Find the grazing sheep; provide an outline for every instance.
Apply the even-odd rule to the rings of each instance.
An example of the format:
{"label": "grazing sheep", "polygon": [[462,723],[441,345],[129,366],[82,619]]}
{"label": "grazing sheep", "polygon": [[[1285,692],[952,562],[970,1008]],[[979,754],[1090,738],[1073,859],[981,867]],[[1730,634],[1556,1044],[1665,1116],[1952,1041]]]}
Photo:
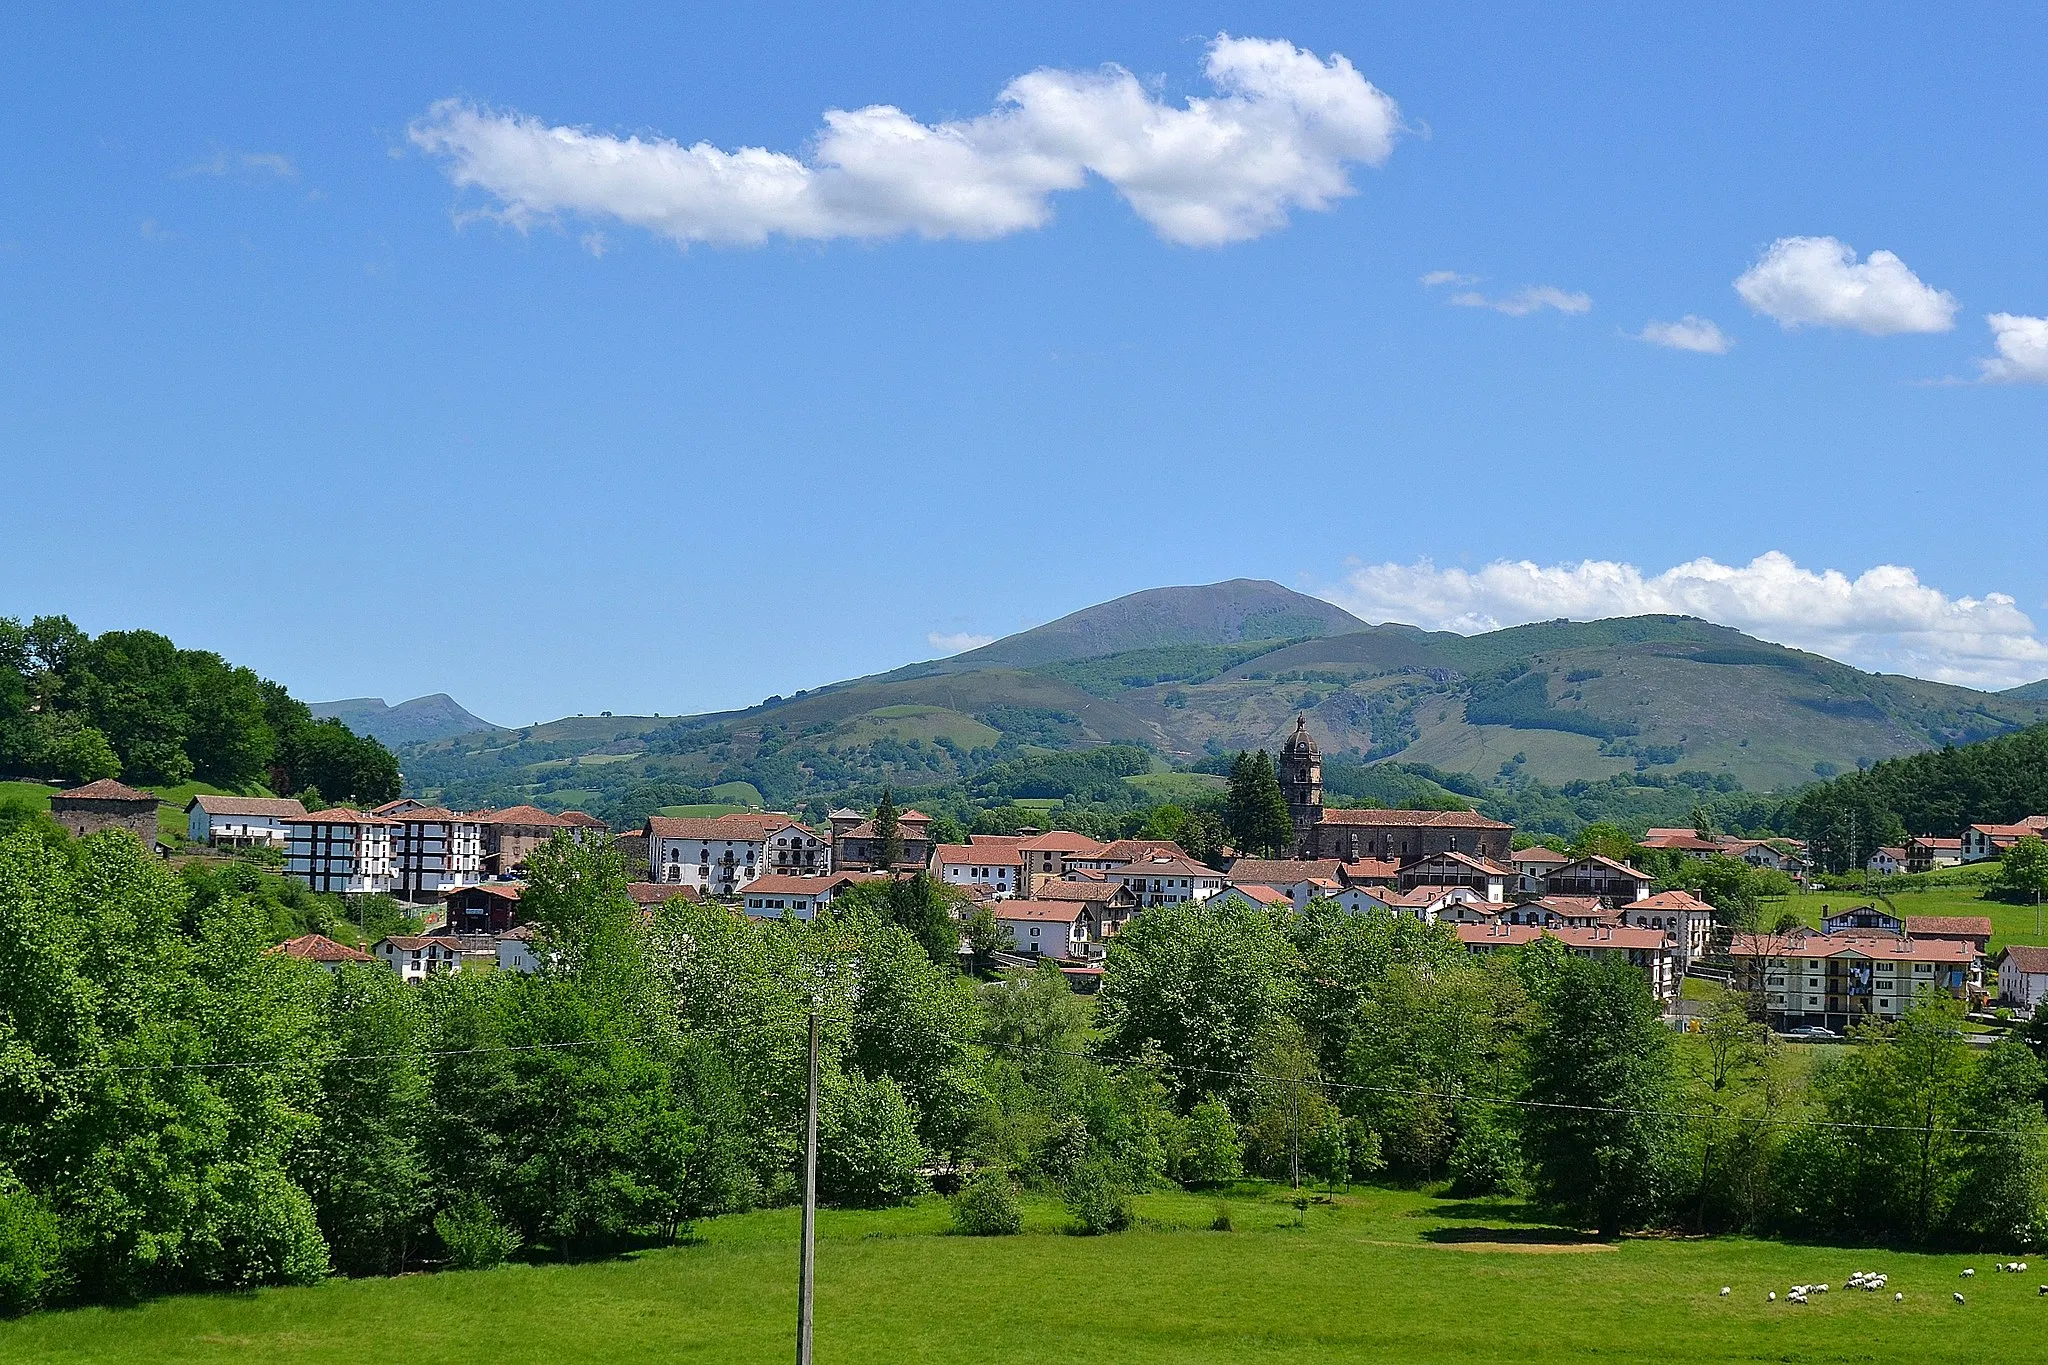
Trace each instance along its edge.
{"label": "grazing sheep", "polygon": [[1730,1295],[1732,1291],[1731,1287],[1725,1286],[1720,1289],[1719,1293],[1721,1297],[1726,1297]]}
{"label": "grazing sheep", "polygon": [[1953,1300],[1958,1304],[1963,1304],[1965,1302],[1964,1296],[1959,1292],[1953,1292]]}
{"label": "grazing sheep", "polygon": [[1777,1299],[1777,1295],[1775,1291],[1770,1291],[1767,1296],[1767,1300],[1774,1303]]}
{"label": "grazing sheep", "polygon": [[1894,1293],[1894,1301],[1895,1303],[1903,1301],[1903,1293]]}
{"label": "grazing sheep", "polygon": [[1970,1278],[1974,1276],[1974,1268],[1965,1268],[1960,1273],[1962,1278]]}

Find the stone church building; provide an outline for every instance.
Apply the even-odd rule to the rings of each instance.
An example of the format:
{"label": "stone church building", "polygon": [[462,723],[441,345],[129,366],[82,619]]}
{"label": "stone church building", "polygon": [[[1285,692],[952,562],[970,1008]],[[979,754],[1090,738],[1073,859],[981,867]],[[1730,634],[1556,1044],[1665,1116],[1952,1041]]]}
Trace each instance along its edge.
{"label": "stone church building", "polygon": [[1305,728],[1305,718],[1298,718],[1296,729],[1281,748],[1275,772],[1295,830],[1295,857],[1303,859],[1382,860],[1405,864],[1448,852],[1506,863],[1514,827],[1472,811],[1418,811],[1371,809],[1324,809],[1320,750]]}

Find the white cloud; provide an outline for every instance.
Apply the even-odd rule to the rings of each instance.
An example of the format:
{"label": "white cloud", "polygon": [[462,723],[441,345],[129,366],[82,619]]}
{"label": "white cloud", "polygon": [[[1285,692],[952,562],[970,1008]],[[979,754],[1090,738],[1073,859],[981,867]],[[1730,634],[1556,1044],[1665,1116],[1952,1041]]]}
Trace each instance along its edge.
{"label": "white cloud", "polygon": [[994,642],[995,636],[965,632],[950,633],[932,632],[927,635],[928,644],[941,652],[942,656],[948,656],[981,647]]}
{"label": "white cloud", "polygon": [[1420,277],[1420,282],[1426,289],[1448,284],[1464,286],[1479,283],[1480,277],[1449,270],[1435,270],[1427,273]]}
{"label": "white cloud", "polygon": [[1648,321],[1637,335],[1638,339],[1662,347],[1706,354],[1725,354],[1734,342],[1711,320],[1688,314],[1676,322]]}
{"label": "white cloud", "polygon": [[1043,226],[1052,218],[1051,194],[1082,188],[1091,174],[1109,182],[1161,237],[1184,245],[1215,245],[1252,238],[1284,226],[1292,209],[1323,210],[1350,193],[1349,164],[1383,165],[1399,128],[1398,107],[1339,54],[1325,60],[1282,41],[1221,37],[1209,44],[1203,70],[1217,93],[1173,105],[1156,98],[1133,73],[1113,65],[1092,72],[1040,69],[1009,82],[991,113],[928,125],[889,105],[825,112],[822,127],[801,155],[745,146],[732,151],[662,138],[621,137],[445,99],[409,129],[413,144],[441,161],[451,181],[497,201],[487,214],[519,228],[567,215],[609,218],[686,243],[759,244],[772,235],[806,239],[883,237],[913,232],[929,238],[988,239]]}
{"label": "white cloud", "polygon": [[1703,557],[1653,575],[1619,561],[1591,561],[1543,566],[1527,561],[1497,561],[1475,571],[1437,567],[1429,561],[1355,566],[1343,583],[1322,595],[1369,621],[1398,621],[1468,634],[1553,618],[1591,619],[1644,614],[1691,615],[1871,669],[1981,687],[2002,688],[2048,676],[2048,646],[2011,596],[1949,597],[1904,566],[1880,565],[1851,578],[1838,570],[1810,571],[1775,550],[1739,567]]}
{"label": "white cloud", "polygon": [[[1521,317],[1548,307],[1573,316],[1590,310],[1592,301],[1586,293],[1566,291],[1551,285],[1525,286],[1505,296],[1491,297],[1476,291],[1465,290],[1449,295],[1446,301],[1455,306],[1493,309],[1506,315]],[[1425,285],[1444,283],[1472,283],[1475,277],[1456,276],[1449,272],[1435,272],[1433,276],[1424,276]]]}
{"label": "white cloud", "polygon": [[1733,284],[1739,295],[1755,311],[1791,328],[1806,324],[1848,327],[1873,335],[1950,331],[1959,304],[1953,296],[1923,283],[1893,252],[1878,250],[1859,263],[1853,248],[1833,237],[1798,237],[1779,238]]}
{"label": "white cloud", "polygon": [[219,151],[207,160],[187,168],[185,174],[223,177],[238,173],[252,173],[272,176],[279,179],[294,179],[299,172],[290,157],[280,153]]}
{"label": "white cloud", "polygon": [[2002,313],[1989,314],[1987,320],[1992,330],[1998,357],[1978,360],[1982,378],[1985,382],[2019,382],[2048,383],[2048,318]]}

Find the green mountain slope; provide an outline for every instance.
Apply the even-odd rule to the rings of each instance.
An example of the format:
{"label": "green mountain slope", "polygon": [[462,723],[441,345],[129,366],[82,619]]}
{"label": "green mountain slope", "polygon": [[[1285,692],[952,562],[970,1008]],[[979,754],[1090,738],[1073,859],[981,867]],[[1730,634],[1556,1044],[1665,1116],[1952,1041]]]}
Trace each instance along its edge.
{"label": "green mountain slope", "polygon": [[959,656],[838,684],[739,711],[671,720],[641,717],[578,718],[518,731],[478,732],[405,748],[408,782],[458,800],[538,799],[552,805],[603,801],[634,785],[661,784],[670,805],[698,799],[718,784],[746,782],[779,806],[888,783],[907,790],[965,781],[1019,756],[1117,743],[1151,750],[1163,770],[1248,747],[1275,747],[1301,715],[1329,757],[1351,767],[1391,759],[1489,783],[1532,779],[1555,786],[1628,774],[1708,774],[1752,791],[1784,791],[1882,759],[1985,738],[2048,718],[2048,696],[1997,694],[1871,673],[1688,617],[1540,622],[1470,637],[1397,625],[1365,626],[1339,610],[1271,583],[1244,581],[1134,594]]}

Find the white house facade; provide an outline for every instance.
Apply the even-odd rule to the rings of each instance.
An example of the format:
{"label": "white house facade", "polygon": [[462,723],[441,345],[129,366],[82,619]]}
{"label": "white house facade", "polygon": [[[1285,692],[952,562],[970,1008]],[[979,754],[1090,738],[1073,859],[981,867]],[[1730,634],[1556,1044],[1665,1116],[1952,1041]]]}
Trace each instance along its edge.
{"label": "white house facade", "polygon": [[393,851],[397,875],[397,894],[408,900],[425,900],[445,892],[479,884],[482,878],[483,854],[483,828],[479,820],[438,807],[420,807],[394,816]]}
{"label": "white house facade", "polygon": [[831,840],[805,828],[786,815],[748,813],[709,818],[649,817],[645,829],[652,882],[689,887],[701,896],[731,897],[738,895],[761,876],[772,874],[819,876],[831,872]]}
{"label": "white house facade", "polygon": [[289,822],[307,814],[301,802],[292,798],[221,796],[201,793],[188,804],[188,836],[194,844],[228,846],[267,845],[283,849],[289,841]]}

